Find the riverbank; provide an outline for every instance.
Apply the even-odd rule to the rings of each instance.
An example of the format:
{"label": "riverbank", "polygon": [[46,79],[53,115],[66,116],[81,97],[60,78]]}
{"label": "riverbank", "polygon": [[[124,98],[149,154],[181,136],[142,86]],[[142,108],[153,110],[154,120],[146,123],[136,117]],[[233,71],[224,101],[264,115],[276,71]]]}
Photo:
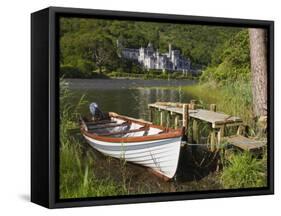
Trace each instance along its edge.
{"label": "riverbank", "polygon": [[67,79],[75,78],[86,79],[133,79],[154,80],[173,80],[177,79],[184,80],[198,80],[200,72],[196,70],[195,70],[185,73],[180,72],[176,71],[173,72],[169,71],[164,72],[159,70],[154,70],[144,71],[140,73],[129,72],[131,73],[113,71],[109,72],[105,72],[101,73],[96,71],[89,71],[82,73],[79,69],[71,67],[66,66],[62,66],[60,70],[61,77],[63,77]]}
{"label": "riverbank", "polygon": [[180,72],[162,72],[156,71],[158,72],[152,71],[147,71],[149,72],[141,73],[133,73],[115,72],[107,73],[106,75],[110,78],[119,78],[134,79],[153,80],[158,80],[156,79],[164,80],[172,80],[176,79],[187,80],[196,80],[198,77],[192,75],[192,73],[190,72],[186,74],[184,74]]}

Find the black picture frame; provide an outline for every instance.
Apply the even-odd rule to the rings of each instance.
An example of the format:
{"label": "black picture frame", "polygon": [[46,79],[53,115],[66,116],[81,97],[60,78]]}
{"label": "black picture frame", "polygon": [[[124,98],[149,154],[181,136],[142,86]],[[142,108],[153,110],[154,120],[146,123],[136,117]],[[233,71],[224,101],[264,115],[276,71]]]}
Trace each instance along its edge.
{"label": "black picture frame", "polygon": [[[274,194],[274,21],[221,18],[194,16],[129,12],[72,8],[50,7],[45,9],[32,13],[31,18],[31,201],[48,208],[54,208],[87,206],[117,204],[182,200],[230,197]],[[264,28],[268,30],[268,174],[268,187],[263,188],[208,191],[182,192],[154,194],[121,196],[100,198],[85,198],[62,200],[58,198],[58,185],[59,177],[58,173],[59,151],[59,117],[58,100],[59,79],[58,75],[59,65],[59,54],[58,50],[59,46],[59,24],[58,20],[60,16],[88,17],[86,18],[96,17],[108,19],[133,20],[163,22],[197,24],[224,26],[249,27]]]}

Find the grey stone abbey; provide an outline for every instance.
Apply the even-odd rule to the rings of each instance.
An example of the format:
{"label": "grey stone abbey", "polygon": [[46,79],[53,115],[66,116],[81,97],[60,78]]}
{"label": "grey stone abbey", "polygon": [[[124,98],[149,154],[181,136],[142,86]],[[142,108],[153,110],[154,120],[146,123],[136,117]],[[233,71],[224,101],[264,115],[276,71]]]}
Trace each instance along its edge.
{"label": "grey stone abbey", "polygon": [[166,53],[159,53],[159,51],[154,49],[152,44],[150,42],[147,47],[148,48],[145,48],[141,47],[137,49],[133,48],[125,48],[117,41],[117,46],[120,51],[119,53],[119,57],[127,59],[136,61],[141,64],[144,68],[149,69],[158,69],[164,71],[176,71],[181,72],[185,74],[191,71],[191,61],[183,56],[181,55],[179,50],[173,49],[171,44],[169,44],[169,51]]}

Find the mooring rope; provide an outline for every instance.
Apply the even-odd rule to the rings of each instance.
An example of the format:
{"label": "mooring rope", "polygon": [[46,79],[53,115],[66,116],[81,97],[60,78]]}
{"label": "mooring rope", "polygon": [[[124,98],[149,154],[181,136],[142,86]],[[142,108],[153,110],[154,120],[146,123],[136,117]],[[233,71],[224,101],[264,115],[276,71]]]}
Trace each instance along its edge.
{"label": "mooring rope", "polygon": [[201,143],[200,144],[198,143],[199,144],[195,143],[183,143],[181,144],[186,144],[191,146],[200,145],[209,145],[211,144],[203,143],[205,144]]}
{"label": "mooring rope", "polygon": [[[203,145],[212,145],[209,143],[191,143],[183,142],[180,144],[192,146]],[[239,142],[239,144],[245,144],[260,143],[265,143],[268,141],[250,141],[248,142]],[[226,143],[222,145],[228,145],[226,146],[230,145],[234,145],[230,143]]]}

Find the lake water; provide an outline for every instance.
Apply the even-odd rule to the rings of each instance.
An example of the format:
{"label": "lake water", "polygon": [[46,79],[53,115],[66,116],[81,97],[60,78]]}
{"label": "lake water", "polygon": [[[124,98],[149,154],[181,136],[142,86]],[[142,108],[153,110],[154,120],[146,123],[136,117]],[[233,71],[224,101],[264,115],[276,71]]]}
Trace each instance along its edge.
{"label": "lake water", "polygon": [[[72,79],[66,81],[69,87],[74,94],[73,100],[74,104],[82,95],[85,95],[85,99],[90,103],[95,102],[99,105],[100,109],[105,112],[111,111],[120,114],[130,116],[136,118],[148,119],[148,104],[158,101],[180,102],[185,101],[187,102],[194,98],[190,95],[181,91],[181,87],[188,85],[194,85],[196,81],[184,80],[138,80],[116,79],[94,79],[90,80]],[[88,106],[85,106],[82,111],[85,114],[89,113]]]}
{"label": "lake water", "polygon": [[[95,102],[99,104],[100,109],[106,112],[110,111],[136,118],[148,119],[148,104],[158,101],[183,102],[188,102],[192,99],[199,99],[185,91],[181,91],[182,87],[188,85],[196,85],[196,81],[184,80],[148,80],[104,79],[80,80],[82,79],[68,79],[66,82],[72,94],[71,102],[75,103],[84,95],[87,103],[81,110],[82,115],[89,114],[88,106],[90,102]],[[126,180],[130,186],[129,190],[131,194],[168,192],[183,191],[190,191],[218,189],[221,187],[215,172],[213,172],[216,168],[217,155],[214,155],[203,148],[182,148],[176,179],[171,182],[165,182],[152,174],[147,172],[145,168],[132,164],[126,164]],[[85,145],[85,151],[90,151],[93,155],[96,165],[95,175],[102,180],[109,175],[118,181],[123,181],[123,177],[119,174],[125,170],[120,165],[120,161],[116,159],[106,157],[89,147],[89,145],[84,141]]]}

